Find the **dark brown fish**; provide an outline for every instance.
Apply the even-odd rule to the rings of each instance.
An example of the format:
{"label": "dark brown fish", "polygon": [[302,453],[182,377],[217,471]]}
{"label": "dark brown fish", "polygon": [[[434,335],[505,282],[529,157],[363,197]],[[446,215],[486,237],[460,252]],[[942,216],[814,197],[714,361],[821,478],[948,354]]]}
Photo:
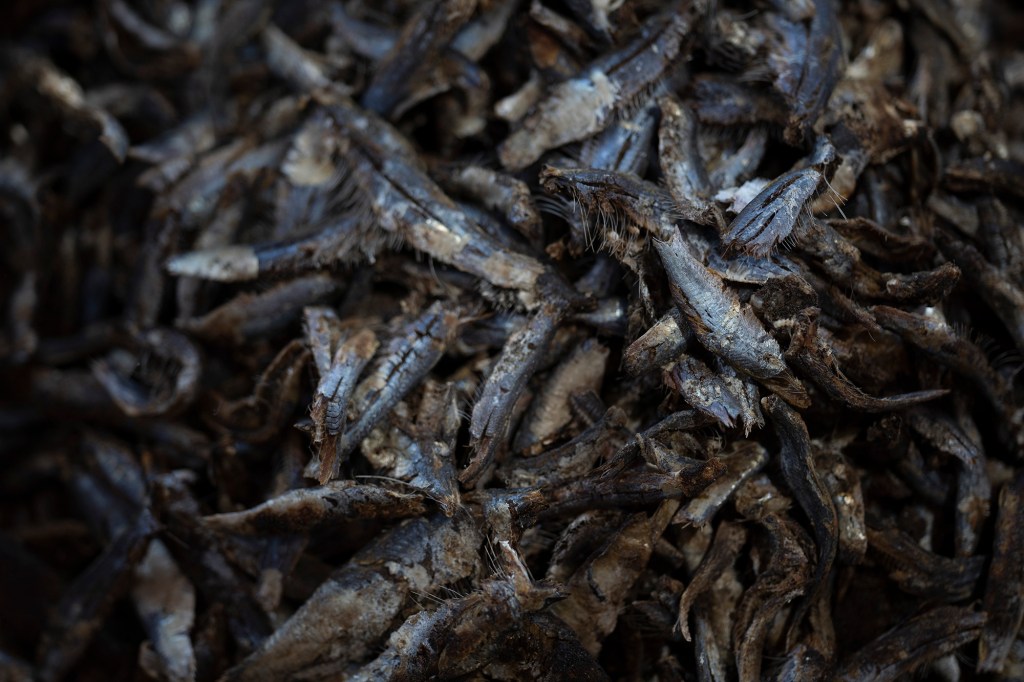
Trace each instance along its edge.
{"label": "dark brown fish", "polygon": [[61,680],[70,670],[102,626],[103,621],[117,599],[128,592],[134,567],[141,561],[156,527],[153,517],[144,512],[136,524],[120,533],[103,552],[68,588],[55,607],[46,629],[40,640],[38,656],[38,675],[41,680]]}
{"label": "dark brown fish", "polygon": [[1019,521],[1021,512],[1021,493],[1024,480],[1018,475],[1014,480],[1006,483],[1000,493],[994,553],[987,577],[983,605],[988,617],[981,631],[977,669],[981,672],[996,672],[1003,669],[1014,640],[1018,635],[1024,615],[1024,601],[1021,597],[1021,586],[1024,579],[1021,556],[1024,551],[1024,544]]}
{"label": "dark brown fish", "polygon": [[836,680],[897,680],[925,664],[976,639],[980,634],[986,619],[984,613],[962,607],[942,606],[912,618],[883,634],[842,663],[836,673]]}

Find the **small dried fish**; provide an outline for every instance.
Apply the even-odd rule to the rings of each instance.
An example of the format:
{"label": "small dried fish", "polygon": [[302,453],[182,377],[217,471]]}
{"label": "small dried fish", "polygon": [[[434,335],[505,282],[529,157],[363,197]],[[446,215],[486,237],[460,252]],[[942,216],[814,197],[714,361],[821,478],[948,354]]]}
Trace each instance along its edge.
{"label": "small dried fish", "polygon": [[196,663],[193,645],[190,635],[194,622],[196,601],[194,588],[178,567],[162,541],[155,539],[150,542],[146,553],[135,568],[135,579],[131,591],[136,610],[150,638],[149,645],[157,662],[154,666],[156,673],[173,682],[184,682],[195,679]]}
{"label": "small dried fish", "polygon": [[[225,674],[224,680],[270,680],[299,673],[324,675],[337,674],[347,663],[365,656],[387,632],[392,620],[401,610],[408,594],[415,592],[426,592],[449,586],[476,573],[478,568],[477,550],[482,540],[470,520],[435,516],[429,519],[415,518],[371,543],[325,581],[301,608],[270,637],[261,648]],[[336,623],[359,623],[358,627],[338,631]]]}
{"label": "small dried fish", "polygon": [[682,215],[685,219],[720,229],[724,228],[724,218],[716,205],[710,201],[711,185],[705,165],[697,145],[697,124],[696,115],[688,109],[684,108],[674,99],[666,97],[658,101],[661,113],[661,123],[659,129],[659,149],[665,180]]}
{"label": "small dried fish", "polygon": [[514,406],[530,377],[536,369],[566,311],[565,301],[554,300],[542,307],[528,323],[511,337],[483,387],[479,400],[475,404],[470,424],[470,432],[476,453],[466,468],[460,473],[459,478],[463,485],[470,487],[477,483],[493,460],[498,450],[505,445]]}
{"label": "small dried fish", "polygon": [[391,48],[378,63],[373,78],[364,90],[361,101],[362,106],[381,115],[389,117],[407,95],[406,88],[423,78],[432,61],[432,57],[441,51],[473,13],[477,4],[476,0],[441,0],[440,2],[423,5],[409,20]]}
{"label": "small dried fish", "polygon": [[1006,379],[992,368],[986,356],[976,345],[962,338],[942,319],[935,315],[920,315],[881,305],[872,307],[872,313],[881,325],[892,330],[932,357],[973,382],[992,408],[1001,416],[998,431],[1002,440],[1016,451],[1024,446],[1024,410],[1015,407],[1010,387]]}
{"label": "small dried fish", "polygon": [[445,515],[452,516],[462,509],[455,465],[456,440],[461,422],[458,407],[458,394],[453,384],[439,385],[428,383],[424,389],[414,429],[406,428],[410,436],[407,450],[400,453],[390,473],[390,477],[405,481],[414,488],[423,492],[438,504]]}
{"label": "small dried fish", "polygon": [[333,86],[332,80],[329,74],[328,65],[314,53],[304,50],[274,24],[268,24],[262,31],[262,42],[267,54],[267,64],[269,68],[299,91],[307,91]]}
{"label": "small dried fish", "polygon": [[1018,348],[1024,351],[1024,291],[1010,280],[998,269],[988,262],[975,247],[940,231],[936,236],[940,249],[959,265],[969,283],[974,287],[1003,322]]}
{"label": "small dried fish", "polygon": [[704,412],[715,419],[725,428],[732,428],[735,420],[739,419],[743,411],[740,399],[722,379],[700,360],[684,354],[666,371],[666,383],[678,392],[694,408]]}
{"label": "small dried fish", "polygon": [[372,331],[364,329],[333,344],[327,344],[328,349],[336,345],[333,356],[320,370],[320,378],[310,410],[314,430],[313,443],[322,444],[319,469],[317,477],[322,485],[335,475],[336,439],[345,429],[348,404],[355,390],[358,377],[372,358],[379,344]]}
{"label": "small dried fish", "polygon": [[215,600],[226,605],[226,628],[237,646],[247,652],[256,648],[271,632],[270,620],[257,601],[251,583],[239,579],[239,570],[229,563],[219,538],[203,525],[198,514],[198,505],[182,481],[166,475],[156,482],[157,506],[168,529],[166,545],[182,572],[207,600]]}
{"label": "small dried fish", "polygon": [[285,329],[300,318],[303,308],[307,306],[327,302],[339,292],[338,284],[330,275],[318,274],[291,280],[259,294],[242,294],[199,318],[186,320],[180,324],[183,329],[199,337],[235,344],[241,344],[248,340]]}
{"label": "small dried fish", "polygon": [[753,586],[747,589],[741,598],[733,624],[732,638],[738,678],[744,682],[751,682],[760,679],[763,649],[768,630],[773,620],[787,603],[798,596],[806,594],[811,587],[811,578],[807,552],[802,541],[802,533],[795,523],[776,513],[767,513],[759,521],[769,534],[770,555],[766,565],[759,574]]}
{"label": "small dried fish", "polygon": [[38,677],[42,680],[62,679],[73,666],[102,626],[103,620],[117,599],[129,591],[133,570],[142,559],[156,527],[153,517],[144,512],[138,522],[118,535],[100,556],[72,583],[56,605],[45,632],[40,640],[38,659]]}
{"label": "small dried fish", "polygon": [[430,370],[440,359],[457,330],[457,313],[437,302],[419,317],[407,323],[385,348],[383,357],[367,378],[356,388],[355,401],[359,414],[350,427],[338,441],[334,475],[343,460],[356,448],[372,429]]}
{"label": "small dried fish", "polygon": [[682,507],[673,519],[673,523],[686,523],[701,527],[709,523],[723,505],[727,502],[729,498],[745,481],[758,472],[768,463],[768,453],[765,448],[754,442],[742,441],[735,445],[731,452],[723,453],[717,456],[725,466],[725,472],[712,484]]}
{"label": "small dried fish", "polygon": [[716,531],[715,538],[695,572],[693,579],[683,593],[679,603],[677,626],[686,640],[691,641],[688,617],[694,602],[703,594],[728,566],[734,563],[739,552],[748,539],[744,527],[723,521]]}
{"label": "small dried fish", "polygon": [[943,606],[925,612],[886,632],[847,659],[837,670],[836,680],[897,680],[924,664],[978,638],[985,622],[985,614],[963,607]]}
{"label": "small dried fish", "polygon": [[499,468],[498,475],[510,488],[528,487],[565,481],[588,473],[598,460],[611,457],[622,444],[625,436],[625,416],[621,410],[610,408],[602,418],[568,442],[536,455],[511,458]]}
{"label": "small dried fish", "polygon": [[814,440],[811,444],[815,470],[830,494],[837,513],[839,542],[837,561],[842,565],[857,565],[863,560],[868,543],[864,496],[859,473],[842,454],[842,440],[829,443]]}
{"label": "small dried fish", "polygon": [[1019,161],[995,158],[991,159],[973,158],[949,166],[945,171],[944,182],[952,191],[975,191],[994,192],[1019,199],[1024,197],[1024,185],[1021,181],[1024,171]]}
{"label": "small dried fish", "polygon": [[761,400],[781,441],[780,463],[783,475],[792,492],[795,499],[807,516],[812,528],[817,548],[817,561],[808,586],[807,596],[793,621],[795,629],[811,604],[826,587],[838,550],[838,517],[832,498],[822,483],[814,466],[807,429],[805,424],[799,415],[776,396],[770,396]]}
{"label": "small dried fish", "polygon": [[[724,465],[717,459],[704,461],[682,458],[682,466],[673,468],[672,472],[660,471],[653,467],[643,466],[623,471],[613,462],[595,470],[585,477],[543,489],[545,503],[539,511],[542,517],[556,517],[589,509],[644,506],[670,499],[695,496],[716,480],[724,471]],[[528,511],[532,505],[528,504],[522,508]]]}
{"label": "small dried fish", "polygon": [[694,104],[699,120],[704,124],[726,126],[772,124],[778,126],[785,125],[787,117],[786,107],[773,93],[760,90],[738,80],[733,76],[726,76],[719,74],[702,74],[694,82]]}
{"label": "small dried fish", "polygon": [[867,537],[871,554],[878,556],[883,564],[889,566],[889,575],[901,588],[909,593],[947,601],[963,600],[973,593],[982,574],[983,562],[981,557],[972,557],[968,559],[950,559],[936,555],[922,548],[908,535],[895,529],[877,530],[869,528]]}
{"label": "small dried fish", "polygon": [[310,532],[318,527],[348,519],[395,518],[411,517],[423,514],[424,506],[419,496],[396,493],[381,487],[355,484],[349,481],[333,481],[320,487],[289,491],[248,510],[204,517],[203,522],[214,530],[256,535]]}
{"label": "small dried fish", "polygon": [[907,413],[907,421],[913,431],[919,434],[932,447],[959,460],[962,466],[958,479],[955,531],[955,547],[957,556],[967,557],[974,554],[979,532],[989,513],[991,488],[986,471],[986,461],[976,426],[965,414],[957,423],[937,411],[918,408]]}
{"label": "small dried fish", "polygon": [[375,253],[376,247],[372,241],[364,238],[363,221],[360,216],[343,216],[320,231],[307,236],[255,245],[239,245],[205,248],[174,256],[167,261],[168,272],[177,276],[200,277],[206,280],[225,282],[251,281],[266,275],[297,275],[349,260],[357,247],[371,254]]}
{"label": "small dried fish", "polygon": [[[125,353],[115,352],[104,359],[96,361],[93,366],[93,374],[118,406],[126,415],[134,417],[163,415],[180,411],[195,399],[202,370],[199,351],[186,336],[169,329],[153,329],[138,335],[135,341],[141,361]],[[137,376],[144,381],[134,381]]]}
{"label": "small dried fish", "polygon": [[641,180],[617,173],[579,169],[559,169],[548,167],[542,171],[541,181],[548,192],[565,191],[571,193],[576,200],[604,215],[621,212],[649,232],[668,278],[674,301],[703,346],[801,406],[807,406],[807,397],[803,388],[787,369],[777,342],[766,332],[750,311],[722,281],[701,264],[674,224],[673,202],[666,192]]}
{"label": "small dried fish", "polygon": [[573,395],[599,391],[604,378],[609,349],[598,342],[587,340],[572,350],[568,356],[553,370],[543,389],[535,397],[523,418],[513,444],[513,451],[522,451],[550,441],[561,434],[573,419],[570,400]]}
{"label": "small dried fish", "polygon": [[795,328],[791,330],[791,341],[785,357],[827,395],[850,408],[867,412],[873,412],[897,410],[942,397],[948,393],[944,390],[921,391],[909,394],[878,398],[868,396],[846,379],[839,368],[831,349],[818,335],[818,310],[811,308],[801,312],[795,320]]}
{"label": "small dried fish", "polygon": [[623,601],[649,559],[655,539],[651,523],[646,514],[631,515],[620,529],[613,533],[604,546],[584,563],[568,581],[566,599],[556,604],[552,610],[576,632],[587,651],[595,656],[600,649],[601,640],[614,629]]}
{"label": "small dried fish", "polygon": [[726,247],[759,257],[765,257],[789,236],[801,216],[804,207],[822,181],[822,175],[815,167],[787,172],[771,183],[747,204],[737,217],[733,220],[723,238]]}
{"label": "small dried fish", "polygon": [[540,214],[533,203],[529,187],[517,178],[479,166],[462,166],[460,167],[436,167],[434,173],[445,190],[455,195],[466,195],[476,200],[489,210],[500,212],[507,224],[521,234],[532,244],[539,244],[542,238]]}
{"label": "small dried fish", "polygon": [[775,86],[783,95],[790,109],[785,135],[788,142],[796,144],[806,137],[824,109],[839,78],[844,60],[842,26],[837,16],[836,3],[831,0],[814,0],[809,12],[810,22],[806,28],[794,22],[797,18],[787,19],[773,14],[776,30],[781,34],[778,42],[780,49],[774,61],[781,66],[776,75]]}
{"label": "small dried fish", "polygon": [[639,37],[619,51],[601,58],[584,68],[580,74],[555,86],[538,104],[535,111],[523,120],[518,130],[499,146],[498,153],[503,166],[514,171],[521,170],[534,162],[545,152],[556,147],[583,139],[604,129],[618,112],[646,94],[648,90],[666,76],[687,51],[687,36],[695,20],[693,2],[674,2],[668,11],[651,19]]}
{"label": "small dried fish", "polygon": [[[347,104],[334,103],[329,107],[330,117],[348,141],[346,160],[354,182],[359,186],[384,230],[400,235],[412,245],[443,262],[450,263],[497,286],[521,290],[537,295],[544,267],[534,259],[497,248],[454,205],[429,179],[414,161],[414,152],[404,138],[382,121]],[[404,163],[388,158],[407,159]]]}
{"label": "small dried fish", "polygon": [[651,369],[663,367],[679,357],[686,349],[688,341],[692,333],[689,326],[684,322],[678,310],[673,309],[654,324],[639,338],[625,349],[623,361],[626,371],[635,376]]}
{"label": "small dried fish", "polygon": [[1021,557],[1024,547],[1021,535],[1020,513],[1021,493],[1024,488],[1024,478],[1018,475],[1013,481],[1006,483],[1000,493],[993,558],[989,569],[983,601],[983,606],[987,615],[980,637],[977,670],[981,672],[998,672],[1004,669],[1014,641],[1019,634],[1024,613],[1024,602],[1021,598],[1021,585],[1024,580]]}
{"label": "small dried fish", "polygon": [[617,120],[599,134],[583,142],[579,158],[581,165],[597,168],[641,175],[648,168],[651,144],[657,131],[657,121],[658,109],[656,100],[652,100],[647,104],[639,108],[632,117]]}
{"label": "small dried fish", "polygon": [[122,125],[110,113],[89,104],[79,83],[56,67],[52,62],[43,58],[24,54],[7,54],[3,56],[10,66],[15,67],[12,75],[17,86],[31,91],[59,113],[65,120],[69,130],[78,136],[88,139],[93,138],[100,142],[115,163],[120,164],[125,160],[129,146],[128,136]]}
{"label": "small dried fish", "polygon": [[508,637],[522,616],[514,586],[503,581],[488,581],[479,590],[463,598],[446,600],[435,610],[418,612],[409,617],[389,638],[387,650],[349,679],[356,681],[422,679],[434,675],[452,676],[469,674],[482,668],[495,658],[495,649],[503,639],[494,640],[489,634]]}

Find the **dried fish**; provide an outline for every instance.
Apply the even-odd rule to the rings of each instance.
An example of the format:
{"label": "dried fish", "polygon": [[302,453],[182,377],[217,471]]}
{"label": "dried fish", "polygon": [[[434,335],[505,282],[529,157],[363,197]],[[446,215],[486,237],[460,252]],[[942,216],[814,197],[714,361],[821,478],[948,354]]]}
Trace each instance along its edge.
{"label": "dried fish", "polygon": [[887,306],[873,306],[872,313],[881,325],[894,331],[932,357],[973,382],[992,408],[1001,416],[998,431],[1003,442],[1016,450],[1024,446],[1023,410],[1015,407],[1010,386],[1005,378],[991,367],[987,357],[976,345],[961,337],[940,317],[934,314],[922,315],[911,313]]}
{"label": "dried fish", "polygon": [[373,78],[364,90],[361,102],[362,106],[381,115],[390,116],[406,95],[405,88],[423,78],[425,71],[433,61],[432,57],[445,47],[463,24],[473,13],[477,4],[475,0],[442,0],[441,2],[424,5],[410,19],[392,47],[377,65]]}
{"label": "dried fish", "polygon": [[207,248],[177,255],[168,260],[167,269],[171,274],[190,277],[200,277],[206,280],[229,282],[251,281],[265,275],[297,275],[350,259],[357,243],[364,250],[374,254],[376,247],[363,237],[362,220],[359,216],[345,216],[319,232],[285,241],[253,245],[237,245]]}
{"label": "dried fish", "polygon": [[718,456],[725,466],[725,472],[713,483],[682,507],[673,519],[673,523],[687,523],[703,527],[711,520],[734,492],[749,478],[760,471],[768,462],[768,451],[755,442],[741,441],[735,445],[732,452],[723,453]]}
{"label": "dried fish", "polygon": [[574,394],[584,394],[589,391],[598,392],[603,381],[609,349],[601,344],[587,340],[576,347],[552,372],[543,389],[535,397],[523,418],[513,442],[513,450],[522,451],[550,441],[562,433],[573,419],[570,400]]}
{"label": "dried fish", "polygon": [[658,109],[656,101],[652,100],[646,105],[639,108],[631,118],[623,118],[616,121],[599,134],[583,142],[579,157],[581,165],[598,168],[642,175],[648,166],[650,147],[656,133]]}
{"label": "dried fish", "polygon": [[988,515],[991,489],[986,472],[986,463],[977,428],[966,414],[956,424],[943,414],[920,408],[907,412],[907,419],[909,426],[934,448],[960,460],[962,467],[958,480],[955,531],[955,546],[957,556],[972,556],[976,548],[977,536],[981,527]]}
{"label": "dried fish", "polygon": [[666,182],[684,218],[719,229],[724,228],[724,218],[717,206],[710,201],[711,187],[706,168],[697,145],[697,123],[695,113],[682,107],[677,100],[667,97],[659,100],[661,119],[659,130],[659,151]]}
{"label": "dried fish", "polygon": [[768,561],[753,585],[744,592],[734,620],[732,637],[735,654],[738,678],[746,682],[760,679],[764,643],[771,621],[787,603],[796,597],[807,593],[811,583],[810,566],[800,529],[791,521],[775,513],[769,513],[759,520],[769,535],[770,554]]}
{"label": "dried fish", "polygon": [[263,29],[262,42],[267,54],[267,64],[269,68],[300,91],[308,91],[333,86],[329,73],[327,64],[315,54],[309,53],[296,44],[276,26],[269,24]]}
{"label": "dried fish", "polygon": [[631,517],[609,538],[604,546],[584,563],[567,582],[567,598],[551,609],[576,632],[587,651],[595,656],[600,649],[601,640],[613,630],[624,599],[650,557],[655,538],[647,514],[636,514]]}
{"label": "dried fish", "polygon": [[369,433],[372,428],[420,381],[440,359],[457,330],[457,313],[437,302],[418,318],[408,322],[384,349],[384,355],[365,380],[355,390],[355,402],[360,414],[337,443],[335,474],[343,459],[351,453]]}
{"label": "dried fish", "polygon": [[458,395],[453,384],[439,385],[428,383],[424,389],[414,429],[405,429],[411,436],[408,449],[399,456],[390,472],[391,477],[408,482],[414,488],[422,491],[438,504],[446,515],[452,516],[462,509],[455,465],[456,440],[461,422],[458,407]]}
{"label": "dried fish", "polygon": [[258,535],[309,532],[320,526],[354,518],[400,518],[424,514],[424,506],[417,496],[396,493],[381,487],[355,484],[349,481],[334,481],[319,487],[290,491],[248,510],[204,517],[203,522],[213,529],[232,532]]}
{"label": "dried fish", "polygon": [[334,463],[337,436],[344,431],[348,404],[354,392],[359,375],[372,358],[378,347],[378,342],[372,331],[363,329],[333,345],[328,339],[325,348],[329,351],[336,344],[336,349],[328,362],[317,362],[321,377],[310,410],[310,415],[313,421],[313,443],[322,444],[320,456],[320,469],[317,478],[323,484],[336,473]]}
{"label": "dried fish", "polygon": [[975,191],[995,192],[1019,199],[1024,197],[1024,186],[1022,182],[1024,170],[1019,162],[1009,159],[982,159],[976,158],[965,160],[946,169],[944,182],[951,190],[968,192]]}
{"label": "dried fish", "polygon": [[68,589],[54,608],[54,612],[40,641],[38,656],[38,678],[44,680],[62,679],[75,663],[103,624],[103,620],[117,598],[126,593],[130,587],[132,572],[143,557],[151,537],[156,529],[153,517],[145,512],[133,527],[124,530]]}
{"label": "dried fish", "polygon": [[468,674],[485,666],[494,655],[495,641],[480,642],[480,638],[491,633],[508,635],[507,630],[514,626],[520,610],[513,587],[506,582],[492,581],[484,584],[480,590],[463,598],[446,600],[434,611],[423,610],[412,615],[389,637],[387,650],[371,663],[361,669],[349,679],[361,681],[419,679],[439,674],[452,675]]}
{"label": "dried fish", "polygon": [[383,230],[399,235],[415,247],[443,262],[450,263],[497,286],[522,290],[535,295],[539,293],[539,280],[545,272],[543,266],[532,258],[497,248],[454,205],[430,180],[414,160],[414,153],[407,141],[383,121],[346,103],[332,102],[328,110],[331,123],[337,126],[349,149],[342,151],[353,181],[360,189]]}
{"label": "dried fish", "polygon": [[839,542],[837,561],[842,565],[855,565],[861,562],[867,549],[868,541],[864,497],[859,473],[844,456],[842,451],[843,443],[838,439],[829,443],[813,440],[811,444],[815,470],[830,494],[837,513]]}
{"label": "dried fish", "polygon": [[998,672],[1005,667],[1013,643],[1019,632],[1024,614],[1024,602],[1021,598],[1021,584],[1023,580],[1021,556],[1024,546],[1021,541],[1020,502],[1023,479],[1018,475],[1014,481],[1006,483],[1000,492],[993,560],[989,568],[983,602],[987,618],[981,632],[977,668],[979,672]]}
{"label": "dried fish", "polygon": [[[776,396],[770,396],[761,400],[781,441],[780,463],[783,475],[797,502],[806,514],[812,528],[817,549],[817,561],[809,583],[807,597],[798,613],[802,616],[826,586],[838,551],[838,517],[832,498],[822,483],[814,466],[806,425],[797,413]],[[794,619],[794,628],[799,625],[800,617]]]}
{"label": "dried fish", "polygon": [[[300,609],[273,634],[260,649],[224,675],[225,680],[269,680],[300,673],[336,674],[349,662],[363,657],[387,632],[392,620],[401,610],[408,594],[442,588],[474,575],[478,569],[477,549],[481,540],[470,519],[437,517],[413,519],[370,544],[326,580]],[[358,627],[337,631],[336,623],[359,623]]]}
{"label": "dried fish", "polygon": [[760,680],[1024,677],[1018,495],[1024,463],[1024,406],[1018,381],[1024,350],[1024,57],[1015,41],[1019,15],[1007,0],[766,0],[759,2],[575,0],[464,0],[298,3],[269,0],[50,3],[10,0],[0,8],[0,223],[7,239],[0,281],[0,679],[318,680]]}
{"label": "dried fish", "polygon": [[777,342],[766,332],[747,307],[742,306],[734,292],[728,289],[720,279],[701,264],[673,223],[672,199],[662,190],[643,181],[622,174],[582,169],[558,169],[547,166],[542,173],[542,183],[548,191],[568,191],[578,201],[606,216],[620,211],[648,231],[668,277],[674,301],[702,344],[735,366],[778,391],[796,404],[806,406],[807,399],[803,388],[787,369]]}
{"label": "dried fish", "polygon": [[145,555],[135,569],[135,581],[132,587],[132,595],[139,616],[150,637],[150,647],[156,662],[153,667],[157,674],[173,682],[183,682],[194,679],[196,674],[196,661],[190,633],[194,622],[196,601],[194,588],[175,563],[163,542],[159,540],[152,540]]}
{"label": "dried fish", "polygon": [[198,514],[198,505],[182,481],[167,475],[157,482],[157,507],[163,515],[168,529],[166,546],[185,575],[207,599],[223,603],[227,608],[225,616],[227,629],[236,645],[243,651],[253,651],[271,632],[270,620],[256,600],[252,585],[239,579],[239,570],[228,561],[219,538],[203,525]]}
{"label": "dried fish", "polygon": [[600,420],[566,443],[533,456],[510,458],[498,471],[498,476],[511,488],[528,487],[565,481],[585,474],[591,470],[597,461],[611,457],[622,444],[626,434],[624,412],[611,407]]}
{"label": "dried fish", "polygon": [[183,321],[182,328],[200,337],[238,344],[250,339],[281,330],[298,320],[304,307],[326,301],[338,294],[338,286],[334,279],[327,275],[312,275],[288,282],[258,294],[242,294],[199,318]]}
{"label": "dried fish", "polygon": [[1024,291],[1004,276],[1002,272],[989,263],[974,246],[963,242],[941,231],[937,240],[941,250],[959,265],[966,278],[1000,318],[1019,349],[1024,349]]}
{"label": "dried fish", "polygon": [[945,606],[933,609],[913,618],[885,633],[853,655],[839,667],[835,678],[841,680],[894,680],[910,673],[923,664],[939,657],[978,637],[985,623],[985,614],[962,607]]}
{"label": "dried fish", "polygon": [[714,540],[695,572],[694,577],[683,593],[679,603],[677,626],[686,640],[690,642],[691,638],[688,622],[688,616],[694,601],[702,595],[721,574],[726,567],[734,563],[740,550],[746,542],[747,535],[742,526],[723,522],[717,529]]}
{"label": "dried fish", "polygon": [[[545,505],[539,511],[542,517],[555,517],[578,512],[587,509],[644,506],[670,499],[695,496],[716,480],[724,472],[724,465],[717,459],[702,461],[683,458],[682,467],[674,467],[671,472],[659,471],[655,468],[643,466],[620,472],[616,466],[605,465],[585,477],[558,485],[550,486],[544,493]],[[522,507],[528,512],[532,505],[528,504]]]}
{"label": "dried fish", "polygon": [[830,397],[853,409],[871,412],[897,410],[944,396],[948,392],[944,390],[922,391],[910,394],[880,398],[875,398],[866,395],[844,377],[830,347],[818,337],[817,310],[810,308],[801,312],[795,320],[795,328],[791,330],[790,346],[786,353],[786,358]]}
{"label": "dried fish", "polygon": [[753,124],[762,125],[767,124],[782,125],[786,123],[787,115],[785,105],[771,92],[758,89],[739,81],[734,77],[717,74],[702,74],[694,82],[694,104],[699,120],[704,124],[725,126],[732,125]]}
{"label": "dried fish", "polygon": [[470,425],[470,433],[477,453],[458,477],[464,486],[472,486],[478,482],[507,438],[514,405],[551,341],[557,327],[566,311],[566,302],[557,300],[548,303],[521,329],[510,338],[486,382],[479,398],[474,407]]}
{"label": "dried fish", "polygon": [[742,408],[739,397],[735,395],[725,381],[699,360],[684,354],[666,372],[666,383],[676,390],[690,405],[716,419],[723,427],[732,428],[735,421],[741,416]]}
{"label": "dried fish", "polygon": [[771,183],[755,197],[746,206],[732,222],[723,238],[727,248],[738,250],[759,257],[767,256],[777,246],[787,238],[794,228],[806,204],[822,181],[822,175],[818,169],[812,167],[786,173]]}
{"label": "dried fish", "polygon": [[922,549],[911,537],[896,529],[876,530],[868,528],[868,541],[871,552],[879,557],[881,562],[889,567],[889,576],[904,590],[910,593],[950,601],[958,601],[966,598],[973,593],[982,573],[983,563],[980,556],[967,559],[948,559]]}
{"label": "dried fish", "polygon": [[86,139],[94,138],[100,142],[115,163],[120,164],[126,157],[129,145],[128,136],[121,124],[106,111],[90,105],[85,98],[85,94],[78,82],[60,70],[49,60],[24,54],[8,54],[3,55],[10,67],[16,67],[12,74],[17,88],[30,89],[49,106],[53,107],[66,122],[69,130]]}
{"label": "dried fish", "polygon": [[655,323],[625,350],[623,362],[626,370],[633,375],[638,375],[650,369],[663,367],[679,357],[686,349],[691,332],[690,327],[682,320],[681,315],[677,310],[673,310]]}
{"label": "dried fish", "polygon": [[477,200],[488,209],[500,212],[506,223],[525,237],[531,244],[538,244],[542,238],[540,215],[533,204],[529,186],[513,177],[479,166],[439,167],[435,172],[444,190],[456,195],[464,194]]}
{"label": "dried fish", "polygon": [[538,104],[535,111],[523,120],[518,130],[499,146],[498,152],[502,165],[511,170],[521,170],[536,161],[544,152],[562,145],[583,139],[604,129],[618,112],[643,96],[666,75],[686,51],[688,34],[694,22],[694,8],[692,2],[672,3],[670,10],[651,19],[640,36],[619,51],[601,58],[584,68],[580,74],[555,86]]}
{"label": "dried fish", "polygon": [[695,643],[699,679],[722,681],[729,679],[729,672],[734,666],[731,643],[731,616],[735,611],[742,591],[742,587],[733,568],[727,568],[713,584],[709,593],[698,600],[693,612]]}

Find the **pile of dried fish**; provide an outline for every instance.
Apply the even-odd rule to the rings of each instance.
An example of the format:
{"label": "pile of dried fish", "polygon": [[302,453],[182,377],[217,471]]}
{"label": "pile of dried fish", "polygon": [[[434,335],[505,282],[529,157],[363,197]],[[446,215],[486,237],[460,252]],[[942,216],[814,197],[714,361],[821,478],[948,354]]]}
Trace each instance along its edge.
{"label": "pile of dried fish", "polygon": [[1024,120],[1024,10],[1008,0],[375,0],[98,0],[93,3],[7,1],[0,14],[0,210],[7,246],[0,286],[0,680],[743,680],[1024,679],[1024,592]]}

